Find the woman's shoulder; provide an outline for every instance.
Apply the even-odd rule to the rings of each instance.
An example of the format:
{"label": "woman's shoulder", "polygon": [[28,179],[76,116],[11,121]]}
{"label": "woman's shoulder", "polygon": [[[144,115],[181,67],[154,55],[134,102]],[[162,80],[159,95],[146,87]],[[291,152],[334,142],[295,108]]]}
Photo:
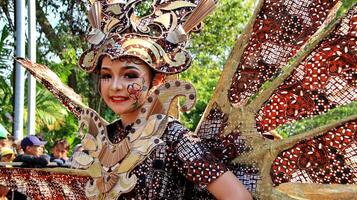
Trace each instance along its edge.
{"label": "woman's shoulder", "polygon": [[190,131],[177,119],[172,117],[170,117],[165,131],[164,137],[169,141],[176,141],[180,139],[184,135]]}
{"label": "woman's shoulder", "polygon": [[179,120],[175,118],[170,116],[168,121],[167,130],[174,131],[189,131]]}

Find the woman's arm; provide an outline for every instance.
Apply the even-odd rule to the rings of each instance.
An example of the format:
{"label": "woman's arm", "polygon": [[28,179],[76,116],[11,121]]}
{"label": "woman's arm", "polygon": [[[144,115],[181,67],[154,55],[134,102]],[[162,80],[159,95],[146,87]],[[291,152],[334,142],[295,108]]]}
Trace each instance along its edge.
{"label": "woman's arm", "polygon": [[226,172],[211,183],[209,184],[207,188],[209,192],[215,196],[218,200],[252,200],[252,196],[251,195],[245,187],[237,178],[232,172],[228,171]]}
{"label": "woman's arm", "polygon": [[[207,185],[208,191],[218,199],[221,200],[229,200],[233,199],[237,200],[251,200],[252,198],[251,194],[247,191],[245,187],[233,173],[228,170],[224,163],[219,161],[221,159],[214,156],[205,145],[197,136],[190,132],[177,121],[170,122],[166,131],[168,140],[166,142],[172,144],[172,148],[173,154],[169,154],[176,157],[172,158],[180,161],[175,167],[181,168],[182,175],[195,184],[200,185]],[[222,142],[217,139],[218,144]]]}

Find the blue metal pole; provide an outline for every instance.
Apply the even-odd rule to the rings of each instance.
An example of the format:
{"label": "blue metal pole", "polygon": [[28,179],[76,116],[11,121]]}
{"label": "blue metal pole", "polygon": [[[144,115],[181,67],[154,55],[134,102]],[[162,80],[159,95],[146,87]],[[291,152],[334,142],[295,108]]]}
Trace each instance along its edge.
{"label": "blue metal pole", "polygon": [[[14,125],[14,135],[15,139],[19,139],[19,140],[23,138],[23,126],[24,104],[24,81],[25,83],[24,74],[24,69],[16,62],[15,85],[15,93],[14,91],[15,99],[14,110],[15,114]],[[25,0],[16,0],[16,56],[25,57],[25,16],[26,12],[25,7]]]}
{"label": "blue metal pole", "polygon": [[[28,3],[28,28],[29,26],[28,33],[28,52],[29,58],[32,62],[36,62],[36,4],[35,0],[29,0]],[[27,77],[28,81],[28,112],[27,131],[28,135],[34,135],[35,133],[35,124],[36,102],[36,79],[29,72]]]}

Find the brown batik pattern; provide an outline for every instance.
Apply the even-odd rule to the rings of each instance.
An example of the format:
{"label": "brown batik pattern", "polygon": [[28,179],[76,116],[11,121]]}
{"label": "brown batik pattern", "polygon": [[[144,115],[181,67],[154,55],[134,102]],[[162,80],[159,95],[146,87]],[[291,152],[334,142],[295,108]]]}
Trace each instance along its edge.
{"label": "brown batik pattern", "polygon": [[[205,188],[210,183],[228,170],[223,163],[212,154],[202,141],[191,133],[178,122],[174,121],[169,123],[167,128],[162,137],[164,143],[160,145],[140,164],[130,173],[137,175],[138,181],[135,187],[131,192],[121,195],[118,199],[168,199],[172,198],[181,199],[212,199],[212,197]],[[125,137],[129,132],[120,125],[120,120],[108,126],[108,135],[119,139]],[[116,131],[111,135],[110,131]]]}
{"label": "brown batik pattern", "polygon": [[264,82],[278,74],[280,69],[300,48],[318,29],[324,21],[331,9],[338,1],[336,0],[321,2],[317,0],[303,0],[299,1],[291,0],[282,1],[274,0],[267,0],[264,4],[256,18],[248,44],[244,51],[237,69],[232,79],[231,86],[228,93],[228,98],[232,105],[239,105],[245,102],[245,100],[255,94]]}
{"label": "brown batik pattern", "polygon": [[246,143],[244,137],[242,137],[238,127],[228,135],[223,135],[224,128],[226,127],[228,118],[226,114],[221,111],[220,107],[215,103],[210,111],[210,112],[202,123],[198,130],[198,135],[201,139],[202,143],[209,149],[211,153],[228,167],[239,179],[245,186],[249,191],[253,192],[256,190],[257,182],[260,178],[258,168],[251,165],[246,165],[232,164],[231,161],[235,158],[243,153],[252,150]]}
{"label": "brown batik pattern", "polygon": [[333,129],[318,137],[300,142],[293,147],[280,153],[276,159],[273,162],[271,170],[271,175],[274,186],[286,182],[316,183],[333,184],[357,184],[357,121],[355,120]]}
{"label": "brown batik pattern", "polygon": [[304,118],[324,113],[333,108],[350,103],[357,100],[357,6],[355,6],[342,20],[331,35],[319,44],[309,57],[304,60],[291,75],[274,93],[261,109],[256,117],[258,131],[263,133],[274,129],[283,124]]}
{"label": "brown batik pattern", "polygon": [[64,199],[69,200],[84,200],[88,198],[86,198],[84,190],[86,183],[90,178],[88,177],[64,174],[51,172],[47,172],[38,170],[19,168],[0,168],[0,184],[8,187],[12,189],[20,192],[26,195],[32,199],[41,200],[55,199],[58,200]]}

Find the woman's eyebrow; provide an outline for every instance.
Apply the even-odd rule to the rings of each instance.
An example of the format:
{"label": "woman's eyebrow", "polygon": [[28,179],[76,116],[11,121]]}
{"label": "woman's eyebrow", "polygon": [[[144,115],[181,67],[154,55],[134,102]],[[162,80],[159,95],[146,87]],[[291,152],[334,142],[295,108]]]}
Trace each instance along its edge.
{"label": "woman's eyebrow", "polygon": [[134,69],[139,70],[139,68],[131,65],[128,65],[123,67],[125,69]]}
{"label": "woman's eyebrow", "polygon": [[106,70],[110,71],[111,69],[111,68],[106,66],[102,66],[100,70]]}
{"label": "woman's eyebrow", "polygon": [[[121,70],[125,70],[132,69],[139,71],[141,70],[138,68],[138,67],[130,65],[127,65],[123,66]],[[103,65],[100,70],[106,71],[110,71],[112,70],[112,66],[107,66]]]}

